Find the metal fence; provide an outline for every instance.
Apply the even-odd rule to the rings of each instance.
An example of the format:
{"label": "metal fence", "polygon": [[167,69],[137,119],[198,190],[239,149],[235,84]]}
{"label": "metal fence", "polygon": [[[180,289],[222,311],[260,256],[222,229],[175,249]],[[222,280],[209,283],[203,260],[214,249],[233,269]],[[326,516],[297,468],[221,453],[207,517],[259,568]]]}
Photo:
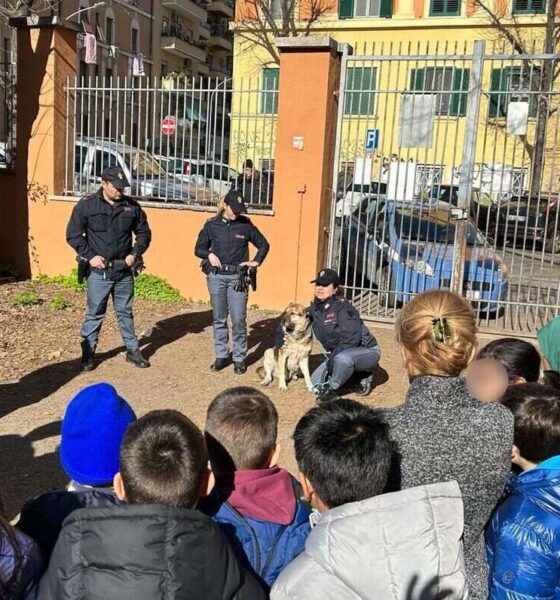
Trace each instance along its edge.
{"label": "metal fence", "polygon": [[[82,195],[98,189],[102,171],[106,166],[119,165],[130,183],[130,194],[142,200],[194,208],[212,206],[232,188],[240,188],[250,208],[272,209],[274,182],[274,156],[276,145],[276,124],[277,90],[262,89],[260,80],[202,79],[195,81],[172,78],[160,79],[111,77],[105,80],[95,77],[69,81],[66,87],[67,126],[66,137],[65,194]],[[248,158],[254,163],[252,176],[242,168]]]}
{"label": "metal fence", "polygon": [[504,48],[486,48],[484,41],[469,45],[450,44],[426,48],[391,45],[344,56],[340,92],[332,216],[329,261],[343,274],[348,294],[365,316],[380,320],[393,320],[400,306],[415,295],[429,289],[450,289],[464,295],[474,306],[480,324],[496,329],[530,333],[560,312],[559,144],[559,113],[560,95],[559,56],[536,53],[521,55]]}
{"label": "metal fence", "polygon": [[16,106],[16,93],[15,66],[11,63],[0,63],[0,169],[9,169],[14,168],[15,164]]}

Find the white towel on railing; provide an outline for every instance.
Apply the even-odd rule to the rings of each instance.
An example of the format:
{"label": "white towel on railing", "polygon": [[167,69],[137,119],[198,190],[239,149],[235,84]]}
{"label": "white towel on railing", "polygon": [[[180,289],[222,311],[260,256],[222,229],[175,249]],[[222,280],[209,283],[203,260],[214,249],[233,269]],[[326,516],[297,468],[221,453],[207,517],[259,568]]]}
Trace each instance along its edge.
{"label": "white towel on railing", "polygon": [[96,36],[92,33],[85,33],[85,60],[86,64],[97,64],[97,41]]}
{"label": "white towel on railing", "polygon": [[145,76],[144,60],[144,55],[141,53],[137,53],[133,58],[133,76],[140,77]]}

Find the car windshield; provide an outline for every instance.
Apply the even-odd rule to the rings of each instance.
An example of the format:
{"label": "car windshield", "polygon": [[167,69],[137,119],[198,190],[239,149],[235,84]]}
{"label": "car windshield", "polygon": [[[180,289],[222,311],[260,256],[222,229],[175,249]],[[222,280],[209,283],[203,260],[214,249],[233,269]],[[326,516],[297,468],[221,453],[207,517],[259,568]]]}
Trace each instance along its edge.
{"label": "car windshield", "polygon": [[133,159],[132,170],[137,176],[144,177],[148,177],[161,178],[166,177],[167,173],[165,170],[157,161],[153,156],[145,152],[138,152],[138,151],[133,154]]}
{"label": "car windshield", "polygon": [[[395,227],[397,234],[401,239],[408,238],[413,241],[420,241],[440,243],[454,243],[456,226],[451,220],[450,212],[444,209],[424,210],[412,209],[407,208],[395,210]],[[478,245],[484,245],[484,239],[473,223],[468,222],[467,229],[467,245],[473,246]]]}
{"label": "car windshield", "polygon": [[443,201],[450,203],[457,206],[458,188],[455,186],[436,186],[431,189],[430,195],[432,200]]}

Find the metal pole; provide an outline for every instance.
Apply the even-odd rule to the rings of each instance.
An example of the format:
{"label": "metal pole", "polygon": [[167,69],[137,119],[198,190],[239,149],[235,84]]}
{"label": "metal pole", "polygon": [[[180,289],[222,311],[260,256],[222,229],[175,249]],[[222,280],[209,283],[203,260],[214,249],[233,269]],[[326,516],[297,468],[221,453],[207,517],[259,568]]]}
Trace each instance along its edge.
{"label": "metal pole", "polygon": [[458,193],[458,211],[453,256],[453,270],[450,287],[453,292],[462,295],[468,224],[468,218],[471,198],[479,118],[485,45],[484,40],[477,40],[474,44],[472,68],[471,72],[467,104],[466,127]]}

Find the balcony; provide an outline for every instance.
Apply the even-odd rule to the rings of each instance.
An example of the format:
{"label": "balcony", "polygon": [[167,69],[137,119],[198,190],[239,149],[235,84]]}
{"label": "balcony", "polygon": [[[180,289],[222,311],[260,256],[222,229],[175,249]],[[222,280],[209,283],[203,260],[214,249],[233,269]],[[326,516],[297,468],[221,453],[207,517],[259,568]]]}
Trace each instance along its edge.
{"label": "balcony", "polygon": [[205,22],[200,22],[199,25],[199,37],[205,40],[209,40],[211,33],[210,26]]}
{"label": "balcony", "polygon": [[162,6],[176,12],[181,15],[195,21],[206,21],[207,16],[206,5],[202,0],[163,0]]}
{"label": "balcony", "polygon": [[208,46],[217,50],[221,50],[229,52],[232,52],[233,46],[231,39],[231,32],[227,28],[220,24],[216,24],[211,26],[211,35],[208,41]]}
{"label": "balcony", "polygon": [[217,14],[222,15],[230,19],[234,18],[233,17],[233,2],[230,0],[212,0],[207,6],[207,11]]}
{"label": "balcony", "polygon": [[172,24],[167,27],[162,27],[161,40],[161,46],[162,50],[183,58],[187,57],[195,60],[199,62],[205,62],[206,55],[204,42],[195,41],[189,31],[183,30],[181,26],[176,24]]}

